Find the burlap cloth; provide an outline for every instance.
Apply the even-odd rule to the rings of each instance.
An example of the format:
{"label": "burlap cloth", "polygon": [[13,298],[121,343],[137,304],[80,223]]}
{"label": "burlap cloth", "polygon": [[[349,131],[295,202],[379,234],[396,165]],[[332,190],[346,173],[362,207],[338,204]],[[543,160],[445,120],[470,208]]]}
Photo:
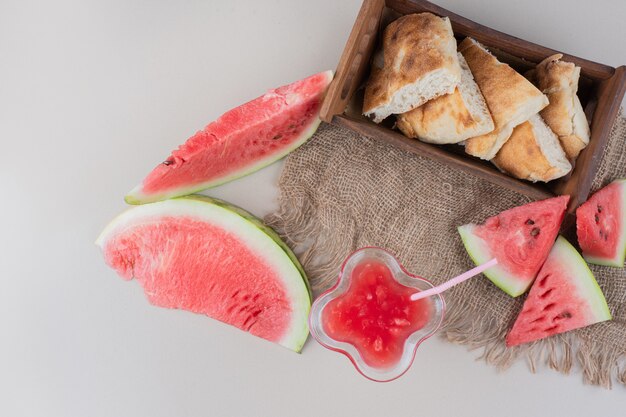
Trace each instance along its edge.
{"label": "burlap cloth", "polygon": [[[471,222],[479,222],[503,210],[529,202],[529,198],[482,180],[440,163],[402,151],[380,141],[370,139],[333,125],[323,124],[311,140],[287,158],[280,180],[280,208],[266,219],[295,250],[309,277],[316,295],[335,282],[342,260],[356,248],[371,245],[389,248],[410,271],[439,283],[473,267],[457,233],[456,226]],[[542,364],[567,374],[578,363],[585,382],[610,387],[614,380],[626,385],[626,270],[618,268],[590,266],[605,295],[613,316],[613,320],[516,348],[505,348],[504,338],[521,308],[525,296],[512,299],[482,276],[472,279],[446,292],[447,314],[440,335],[449,341],[481,349],[483,358],[489,363],[504,369],[518,358],[526,358],[532,371]],[[618,117],[592,189],[597,189],[617,178],[626,177],[626,119]]]}

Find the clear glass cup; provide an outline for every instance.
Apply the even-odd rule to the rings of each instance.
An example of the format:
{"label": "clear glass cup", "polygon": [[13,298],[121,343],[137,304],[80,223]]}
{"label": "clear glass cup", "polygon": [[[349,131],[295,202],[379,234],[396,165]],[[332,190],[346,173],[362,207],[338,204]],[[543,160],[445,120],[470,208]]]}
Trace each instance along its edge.
{"label": "clear glass cup", "polygon": [[432,288],[433,284],[424,278],[413,275],[406,271],[393,255],[384,249],[376,247],[365,247],[354,252],[343,263],[337,282],[333,287],[322,294],[313,303],[309,317],[309,325],[312,336],[322,345],[329,349],[346,355],[361,374],[369,379],[380,382],[385,382],[393,380],[404,374],[412,365],[417,349],[422,342],[432,336],[439,328],[443,320],[445,309],[445,302],[442,296],[438,294],[431,297],[429,319],[425,326],[410,334],[404,343],[404,347],[401,358],[397,363],[385,368],[378,368],[368,365],[363,359],[359,351],[353,344],[336,340],[329,336],[324,329],[323,316],[323,311],[330,302],[346,292],[350,288],[352,273],[355,267],[363,262],[371,261],[377,261],[387,266],[391,272],[394,279],[403,285],[421,290]]}

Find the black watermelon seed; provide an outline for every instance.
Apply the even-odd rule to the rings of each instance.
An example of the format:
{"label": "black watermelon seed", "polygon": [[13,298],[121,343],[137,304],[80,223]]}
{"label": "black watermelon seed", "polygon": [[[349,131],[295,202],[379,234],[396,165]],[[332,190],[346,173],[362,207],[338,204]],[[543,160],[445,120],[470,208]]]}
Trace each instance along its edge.
{"label": "black watermelon seed", "polygon": [[598,213],[601,213],[603,209],[603,207],[601,205],[598,205],[597,208]]}
{"label": "black watermelon seed", "polygon": [[595,222],[598,223],[599,223],[599,216],[597,213],[594,218],[595,218]]}
{"label": "black watermelon seed", "polygon": [[558,317],[563,318],[571,318],[572,316],[572,314],[568,311],[562,311],[558,316]]}
{"label": "black watermelon seed", "polygon": [[528,219],[526,222],[527,225],[533,225],[535,223],[532,219]]}
{"label": "black watermelon seed", "polygon": [[546,282],[550,276],[550,274],[548,274],[543,277],[543,278],[540,279],[538,284],[540,288],[541,287],[544,287],[546,283]]}
{"label": "black watermelon seed", "polygon": [[169,160],[165,160],[165,161],[161,163],[164,165],[168,166],[173,164],[174,162],[173,160],[167,159]]}
{"label": "black watermelon seed", "polygon": [[530,233],[532,237],[533,236],[536,236],[540,234],[540,229],[536,227],[532,229]]}

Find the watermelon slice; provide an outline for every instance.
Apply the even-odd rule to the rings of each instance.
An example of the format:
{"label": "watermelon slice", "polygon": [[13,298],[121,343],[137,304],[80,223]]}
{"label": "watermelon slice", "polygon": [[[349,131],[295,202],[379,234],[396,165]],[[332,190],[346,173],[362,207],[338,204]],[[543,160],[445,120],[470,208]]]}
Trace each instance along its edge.
{"label": "watermelon slice", "polygon": [[577,221],[576,219],[578,241],[583,253],[584,258],[590,263],[609,266],[623,267],[626,256],[626,179],[621,179],[613,182],[594,194],[589,200],[581,205],[576,211]]}
{"label": "watermelon slice", "polygon": [[573,246],[563,237],[559,236],[528,295],[523,308],[506,339],[506,346],[513,346],[538,340],[546,337],[611,319],[611,315],[604,296],[593,275],[586,263]]}
{"label": "watermelon slice", "polygon": [[504,211],[497,215],[487,219],[483,225],[468,224],[461,226],[458,229],[468,254],[477,265],[484,263],[495,257],[499,263],[483,273],[496,285],[508,294],[514,297],[521,295],[529,288],[547,257],[557,235],[569,200],[569,196],[561,196],[527,204]]}
{"label": "watermelon slice", "polygon": [[121,277],[127,280],[134,278],[140,283],[150,303],[161,307],[181,309],[203,314],[299,352],[308,336],[307,318],[311,302],[311,296],[304,271],[293,254],[274,232],[249,213],[219,200],[201,196],[190,196],[133,208],[121,214],[108,225],[96,241],[102,250],[107,264],[116,270]]}
{"label": "watermelon slice", "polygon": [[332,71],[326,71],[288,85],[272,90],[260,97],[229,111],[190,138],[152,171],[146,178],[124,198],[128,204],[141,204],[189,194],[219,185],[254,172],[278,160],[301,145],[313,135],[320,123],[319,112],[326,90],[333,76]]}

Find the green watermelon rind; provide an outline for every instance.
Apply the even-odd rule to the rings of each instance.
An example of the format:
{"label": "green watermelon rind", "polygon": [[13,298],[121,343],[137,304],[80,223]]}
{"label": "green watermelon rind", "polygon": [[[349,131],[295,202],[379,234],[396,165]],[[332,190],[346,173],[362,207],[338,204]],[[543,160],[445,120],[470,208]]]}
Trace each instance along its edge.
{"label": "green watermelon rind", "polygon": [[[589,263],[597,265],[622,268],[626,259],[626,219],[622,219],[622,224],[621,239],[617,245],[617,253],[616,257],[611,259],[594,257],[594,256],[583,253],[583,258]],[[626,179],[615,180],[614,183],[619,183],[622,189],[622,200],[621,204],[622,212],[626,212]]]}
{"label": "green watermelon rind", "polygon": [[596,322],[611,320],[612,316],[604,295],[602,290],[585,260],[575,248],[564,237],[560,236],[556,240],[549,257],[556,256],[561,259],[565,260],[564,264],[571,267],[574,286],[577,288],[579,295],[588,301]]}
{"label": "green watermelon rind", "polygon": [[[273,260],[270,264],[277,265],[284,271],[293,270],[289,274],[279,274],[285,287],[288,297],[293,308],[293,315],[289,328],[278,343],[296,352],[300,352],[309,335],[308,320],[312,297],[307,277],[302,267],[293,253],[274,231],[263,223],[256,217],[244,210],[218,199],[199,195],[192,195],[153,203],[128,209],[119,215],[108,224],[97,239],[95,244],[104,249],[108,237],[114,235],[117,231],[143,220],[164,215],[187,215],[196,216],[214,221],[217,217],[232,228],[238,228],[237,237],[251,244],[264,248],[271,253]],[[269,262],[269,256],[265,259]]]}
{"label": "green watermelon rind", "polygon": [[[287,147],[278,152],[272,154],[243,169],[234,172],[230,175],[198,184],[194,184],[187,187],[178,187],[161,193],[149,194],[142,193],[143,183],[141,183],[131,190],[124,198],[125,202],[132,205],[138,205],[160,201],[171,198],[189,195],[208,189],[216,187],[251,174],[260,170],[283,158],[301,146],[314,135],[321,123],[321,119],[317,115],[311,122],[306,129],[303,130],[299,138],[293,142]],[[333,71],[326,71],[329,83],[333,77]]]}
{"label": "green watermelon rind", "polygon": [[[474,233],[475,224],[468,224],[457,227],[457,230],[460,235],[465,248],[469,256],[476,265],[480,265],[489,261],[494,257],[486,242]],[[525,282],[511,278],[510,274],[501,265],[495,265],[482,273],[499,288],[512,297],[517,297],[526,292],[533,282]]]}

